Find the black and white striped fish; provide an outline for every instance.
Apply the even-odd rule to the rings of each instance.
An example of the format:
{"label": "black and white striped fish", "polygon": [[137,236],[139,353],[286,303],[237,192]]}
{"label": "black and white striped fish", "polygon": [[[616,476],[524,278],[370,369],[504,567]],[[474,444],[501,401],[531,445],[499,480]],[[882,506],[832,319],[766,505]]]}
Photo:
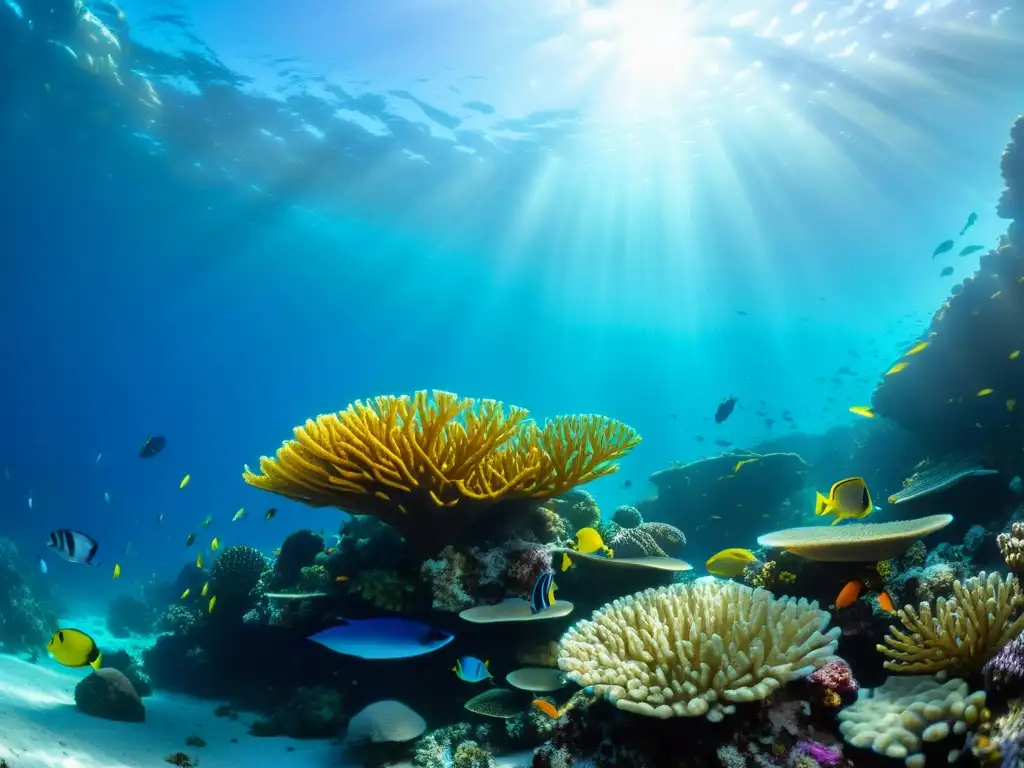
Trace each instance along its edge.
{"label": "black and white striped fish", "polygon": [[531,614],[536,614],[550,607],[555,603],[556,599],[554,594],[557,587],[554,581],[554,573],[549,570],[539,575],[533,587],[529,598],[530,602]]}
{"label": "black and white striped fish", "polygon": [[59,529],[50,533],[47,546],[55,549],[62,558],[70,562],[98,565],[94,560],[96,556],[99,546],[97,541],[85,533],[66,529]]}

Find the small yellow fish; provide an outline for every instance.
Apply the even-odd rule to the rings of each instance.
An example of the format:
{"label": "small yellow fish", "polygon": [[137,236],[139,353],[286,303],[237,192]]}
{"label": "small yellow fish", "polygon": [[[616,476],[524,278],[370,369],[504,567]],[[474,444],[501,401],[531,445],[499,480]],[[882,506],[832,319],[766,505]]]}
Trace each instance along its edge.
{"label": "small yellow fish", "polygon": [[209,582],[205,582],[203,586],[201,592],[201,596],[204,597],[207,595],[209,587]]}
{"label": "small yellow fish", "polygon": [[1007,410],[1011,412],[1014,411],[1017,402],[1015,398],[1011,398],[1006,400],[1006,406]]}
{"label": "small yellow fish", "polygon": [[741,576],[745,568],[749,563],[758,562],[756,557],[749,549],[733,548],[721,550],[706,561],[706,568],[712,575],[729,578]]}
{"label": "small yellow fish", "polygon": [[1014,350],[1014,351],[1010,353],[1009,358],[1010,360],[1014,360],[1018,358],[1020,355],[1021,351],[1019,350]]}
{"label": "small yellow fish", "polygon": [[179,489],[184,489],[188,484],[190,480],[190,474],[186,474],[181,481],[179,485]]}
{"label": "small yellow fish", "polygon": [[244,507],[238,510],[232,518],[232,522],[240,520],[245,517],[245,511]]}
{"label": "small yellow fish", "polygon": [[561,565],[561,571],[564,572],[574,565],[573,564],[568,554],[563,552],[562,556]]}
{"label": "small yellow fish", "polygon": [[998,298],[1001,294],[1002,292],[1001,290],[997,290],[996,292],[991,295],[990,299],[994,299]]}
{"label": "small yellow fish", "polygon": [[870,406],[853,406],[848,409],[853,414],[868,418],[874,418],[875,414]]}
{"label": "small yellow fish", "polygon": [[899,362],[894,365],[883,375],[887,375],[886,376],[898,373],[905,369],[909,363],[903,362]]}
{"label": "small yellow fish", "polygon": [[340,575],[334,578],[335,582],[345,582],[349,581],[350,577],[346,575]]}
{"label": "small yellow fish", "polygon": [[203,569],[203,558],[202,553],[201,553],[197,555],[196,562],[196,567],[201,569],[202,567]]}
{"label": "small yellow fish", "polygon": [[832,486],[828,498],[819,492],[816,499],[815,510],[815,516],[834,514],[833,526],[846,518],[861,519],[868,516],[874,509],[873,503],[863,478],[855,477],[838,481]]}
{"label": "small yellow fish", "polygon": [[212,613],[215,606],[217,600],[216,596],[212,596],[209,601],[208,606],[208,613]]}
{"label": "small yellow fish", "polygon": [[217,537],[214,537],[211,543],[210,547],[211,551],[217,551],[220,547],[219,542]]}
{"label": "small yellow fish", "polygon": [[995,389],[989,388],[984,388],[979,390],[976,396],[981,397],[989,395],[993,393]]}
{"label": "small yellow fish", "polygon": [[576,534],[575,540],[572,545],[573,549],[583,554],[589,554],[601,551],[609,557],[613,557],[613,551],[605,545],[599,532],[595,529],[591,527],[587,527],[579,529]]}
{"label": "small yellow fish", "polygon": [[120,565],[115,563],[113,570],[112,578],[115,580],[120,578],[121,574],[121,569]]}
{"label": "small yellow fish", "polygon": [[186,588],[183,592],[180,597],[180,599],[186,599],[190,594],[190,589]]}
{"label": "small yellow fish", "polygon": [[929,342],[923,341],[915,345],[909,350],[905,354],[906,356],[915,355],[919,353],[925,349],[929,346]]}
{"label": "small yellow fish", "polygon": [[758,458],[752,458],[739,461],[734,465],[733,472],[734,473],[738,472],[743,466],[758,461]]}

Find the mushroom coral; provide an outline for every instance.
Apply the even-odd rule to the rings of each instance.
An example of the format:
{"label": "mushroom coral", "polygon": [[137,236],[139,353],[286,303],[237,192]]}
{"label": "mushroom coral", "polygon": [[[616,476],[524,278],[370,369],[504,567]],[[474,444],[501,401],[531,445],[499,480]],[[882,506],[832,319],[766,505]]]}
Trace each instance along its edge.
{"label": "mushroom coral", "polygon": [[285,442],[273,457],[260,457],[260,475],[246,467],[242,478],[250,485],[317,507],[334,506],[353,513],[371,515],[393,526],[413,546],[429,554],[460,538],[489,512],[513,514],[538,501],[554,498],[581,484],[616,472],[617,461],[641,441],[632,427],[600,415],[561,416],[540,425],[528,418],[528,410],[487,399],[461,398],[450,392],[421,390],[410,396],[380,396],[366,403],[358,401],[337,413],[320,416],[294,429],[295,439]]}

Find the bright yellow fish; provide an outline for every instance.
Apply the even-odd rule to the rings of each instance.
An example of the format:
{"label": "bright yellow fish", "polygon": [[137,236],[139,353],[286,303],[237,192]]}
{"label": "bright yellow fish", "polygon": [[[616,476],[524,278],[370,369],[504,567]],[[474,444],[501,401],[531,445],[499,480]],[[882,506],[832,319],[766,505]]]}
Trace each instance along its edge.
{"label": "bright yellow fish", "polygon": [[562,555],[561,567],[561,571],[564,572],[568,570],[573,564],[568,554],[564,553]]}
{"label": "bright yellow fish", "polygon": [[743,460],[737,462],[734,466],[733,473],[738,472],[744,465],[756,462],[759,459],[755,458]]}
{"label": "bright yellow fish", "polygon": [[179,489],[185,488],[188,484],[190,480],[190,474],[186,474],[181,481],[179,485]]}
{"label": "bright yellow fish", "polygon": [[121,574],[121,568],[119,564],[115,564],[113,569],[113,573],[112,578],[115,580],[120,578]]}
{"label": "bright yellow fish", "polygon": [[190,589],[186,588],[183,592],[180,597],[180,599],[186,599],[190,594]]}
{"label": "bright yellow fish", "polygon": [[868,516],[874,509],[873,503],[863,478],[854,477],[839,481],[832,486],[828,498],[819,492],[816,499],[815,510],[815,516],[834,515],[833,526],[846,518],[861,519]]}
{"label": "bright yellow fish", "polygon": [[613,551],[605,545],[600,534],[596,529],[590,527],[586,527],[577,531],[575,540],[571,548],[583,554],[589,554],[601,551],[609,557],[613,557]]}
{"label": "bright yellow fish", "polygon": [[908,356],[918,354],[929,346],[929,342],[923,341],[915,345],[909,350],[904,354]]}
{"label": "bright yellow fish", "polygon": [[995,389],[989,388],[984,388],[979,390],[976,396],[981,397],[989,395],[993,393]]}
{"label": "bright yellow fish", "polygon": [[727,578],[741,576],[745,568],[749,563],[758,562],[755,556],[749,549],[733,548],[721,550],[706,561],[706,570],[713,575]]}
{"label": "bright yellow fish", "polygon": [[212,541],[210,547],[211,551],[217,551],[220,547],[219,543],[218,538],[214,537]]}
{"label": "bright yellow fish", "polygon": [[899,362],[894,365],[886,372],[886,376],[898,373],[905,369],[909,363],[903,362]]}
{"label": "bright yellow fish", "polygon": [[201,596],[205,597],[207,595],[209,587],[209,582],[205,582],[203,586],[201,592]]}
{"label": "bright yellow fish", "polygon": [[237,521],[243,519],[245,515],[245,511],[244,507],[238,510],[233,517],[231,522]]}
{"label": "bright yellow fish", "polygon": [[875,414],[870,406],[853,406],[848,409],[853,414],[868,418],[874,418]]}
{"label": "bright yellow fish", "polygon": [[1011,352],[1008,359],[1013,360],[1017,359],[1020,355],[1021,351],[1020,350],[1016,350],[1012,352]]}
{"label": "bright yellow fish", "polygon": [[203,568],[203,558],[201,553],[197,555],[196,562],[196,567],[199,568]]}
{"label": "bright yellow fish", "polygon": [[216,603],[216,595],[210,598],[208,605],[208,613],[212,613]]}

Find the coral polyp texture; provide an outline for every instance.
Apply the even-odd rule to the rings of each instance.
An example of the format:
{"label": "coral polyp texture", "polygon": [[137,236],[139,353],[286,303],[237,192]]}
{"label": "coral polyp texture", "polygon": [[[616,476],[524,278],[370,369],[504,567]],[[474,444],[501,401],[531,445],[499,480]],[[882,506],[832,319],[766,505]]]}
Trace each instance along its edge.
{"label": "coral polyp texture", "polygon": [[[840,730],[846,742],[854,747],[870,749],[876,753],[894,759],[902,759],[908,768],[923,768],[926,762],[922,749],[926,743],[942,742],[952,734],[962,736],[981,719],[986,699],[984,691],[970,692],[968,684],[962,679],[938,680],[932,677],[895,677],[890,677],[880,688],[861,690],[857,702],[839,712]],[[947,759],[951,763],[957,759],[958,753],[952,750]]]}
{"label": "coral polyp texture", "polygon": [[1010,533],[1002,533],[997,536],[997,544],[1005,563],[1011,571],[1018,572],[1024,569],[1024,523],[1017,522],[1012,524]]}
{"label": "coral polyp texture", "polygon": [[412,545],[435,551],[460,536],[489,509],[501,503],[519,500],[548,500],[618,469],[616,462],[641,441],[634,429],[613,419],[597,415],[561,416],[538,426],[525,409],[490,400],[474,400],[438,390],[406,396],[381,396],[365,403],[360,400],[335,414],[321,415],[294,430],[294,439],[284,443],[273,458],[261,457],[259,476],[246,468],[243,477],[248,484],[314,506],[335,506],[350,512],[371,515],[395,527]]}
{"label": "coral polyp texture", "polygon": [[997,573],[981,572],[978,577],[953,582],[954,598],[937,598],[934,611],[929,603],[921,603],[917,610],[908,605],[896,612],[904,629],[891,626],[878,650],[889,658],[884,664],[888,670],[909,673],[932,673],[942,671],[952,674],[976,675],[996,652],[1024,630],[1024,616],[1018,616],[1024,603],[1018,580],[1013,576],[1004,577]]}
{"label": "coral polyp texture", "polygon": [[830,615],[805,599],[775,598],[769,592],[726,581],[704,579],[652,589],[613,601],[572,627],[559,642],[558,667],[580,686],[593,686],[594,694],[607,697],[617,708],[640,715],[660,718],[705,716],[716,722],[733,711],[735,704],[763,700],[789,681],[805,677],[824,665],[836,650],[839,628],[826,630]]}

